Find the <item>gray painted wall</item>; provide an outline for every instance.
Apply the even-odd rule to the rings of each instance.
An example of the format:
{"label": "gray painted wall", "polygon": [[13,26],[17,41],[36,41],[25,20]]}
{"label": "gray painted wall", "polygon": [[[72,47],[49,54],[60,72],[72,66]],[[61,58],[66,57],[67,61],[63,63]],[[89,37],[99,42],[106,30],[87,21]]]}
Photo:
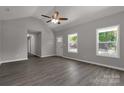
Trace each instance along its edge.
{"label": "gray painted wall", "polygon": [[[100,64],[122,68],[124,68],[124,48],[123,50],[124,46],[124,13],[119,13],[114,15],[108,16],[106,16],[106,17],[83,24],[67,29],[59,31],[55,33],[57,38],[57,36],[62,36],[63,36],[63,38],[64,42],[63,40],[65,46],[64,47],[63,55],[67,57],[75,58],[81,60],[92,61],[94,64],[94,62]],[[119,24],[120,26],[120,58],[116,59],[117,58],[104,57],[100,56],[96,56],[96,29],[99,28],[107,27],[110,26],[117,25]],[[68,49],[67,44],[68,46],[67,42],[68,43],[67,35],[71,33],[75,33],[76,31],[78,34],[78,48],[79,52],[78,54],[74,53],[68,53]]]}
{"label": "gray painted wall", "polygon": [[41,33],[37,34],[36,33],[35,45],[36,45],[35,49],[36,47],[35,53],[36,55],[41,56],[42,51],[41,50],[42,43],[41,40]]}
{"label": "gray painted wall", "polygon": [[2,59],[2,22],[0,20],[0,62]]}
{"label": "gray painted wall", "polygon": [[3,46],[2,49],[2,62],[7,62],[19,60],[27,59],[27,32],[28,30],[37,31],[41,31],[42,33],[42,47],[40,48],[42,48],[41,52],[42,50],[42,57],[49,56],[51,56],[55,54],[54,43],[54,35],[52,31],[46,26],[45,25],[41,20],[31,17],[27,17],[29,18],[14,19],[12,20],[2,21],[2,26],[1,24],[2,28],[2,37],[0,36],[2,39],[3,40],[2,45]]}
{"label": "gray painted wall", "polygon": [[27,43],[26,38],[27,40],[26,35],[26,28],[24,23],[22,22],[24,21],[16,20],[10,20],[8,21],[4,21],[3,24],[2,28],[4,29],[2,29],[3,35],[2,33],[3,37],[3,44],[2,44],[3,46],[2,51],[3,49],[3,54],[2,52],[3,57],[2,61],[9,61],[7,62],[11,61],[16,60],[26,59],[27,57],[27,46],[26,48]]}

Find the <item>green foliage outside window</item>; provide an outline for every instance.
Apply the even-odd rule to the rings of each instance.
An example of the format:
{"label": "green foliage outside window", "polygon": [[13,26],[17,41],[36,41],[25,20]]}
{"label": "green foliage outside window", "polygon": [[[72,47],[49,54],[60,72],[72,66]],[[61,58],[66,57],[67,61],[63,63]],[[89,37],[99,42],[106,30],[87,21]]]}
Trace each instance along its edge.
{"label": "green foliage outside window", "polygon": [[116,41],[117,37],[116,39],[117,34],[116,31],[110,31],[108,32],[103,32],[99,33],[99,41],[102,42],[115,41]]}
{"label": "green foliage outside window", "polygon": [[77,35],[73,35],[75,36],[69,36],[69,41],[73,43],[76,43],[77,41]]}

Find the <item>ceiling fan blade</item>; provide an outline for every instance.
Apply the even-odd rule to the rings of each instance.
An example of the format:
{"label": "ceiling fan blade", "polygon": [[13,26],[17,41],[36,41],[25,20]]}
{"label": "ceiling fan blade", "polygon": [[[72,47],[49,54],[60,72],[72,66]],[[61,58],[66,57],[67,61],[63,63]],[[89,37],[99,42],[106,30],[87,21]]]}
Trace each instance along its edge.
{"label": "ceiling fan blade", "polygon": [[68,20],[68,18],[59,18],[59,20]]}
{"label": "ceiling fan blade", "polygon": [[50,21],[52,20],[48,20],[48,21],[45,22],[47,23],[52,22]]}
{"label": "ceiling fan blade", "polygon": [[46,15],[40,15],[44,17],[50,18],[52,18]]}

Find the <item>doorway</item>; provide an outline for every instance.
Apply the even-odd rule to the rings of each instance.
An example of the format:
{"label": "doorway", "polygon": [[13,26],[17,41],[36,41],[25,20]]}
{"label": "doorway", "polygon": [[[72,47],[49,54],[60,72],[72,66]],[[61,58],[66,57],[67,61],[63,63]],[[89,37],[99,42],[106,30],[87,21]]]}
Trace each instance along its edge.
{"label": "doorway", "polygon": [[63,56],[63,37],[61,36],[59,37],[57,37],[56,40],[56,52],[57,56]]}
{"label": "doorway", "polygon": [[41,32],[36,32],[28,31],[27,36],[27,52],[28,58],[37,57],[41,57]]}

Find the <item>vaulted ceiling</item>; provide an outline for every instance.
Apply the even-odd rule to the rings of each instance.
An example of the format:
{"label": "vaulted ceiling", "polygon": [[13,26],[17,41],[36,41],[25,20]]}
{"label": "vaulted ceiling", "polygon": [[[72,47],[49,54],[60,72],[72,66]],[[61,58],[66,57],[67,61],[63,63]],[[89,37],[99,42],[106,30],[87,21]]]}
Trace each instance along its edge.
{"label": "vaulted ceiling", "polygon": [[[124,7],[122,6],[56,6],[58,7],[50,6],[0,6],[0,20],[16,19],[19,18],[32,16],[38,18],[48,25],[48,27],[49,27],[54,30],[57,31],[59,31],[66,28],[80,24],[86,23],[86,22],[90,21],[107,16],[120,12],[124,11]],[[57,24],[47,23],[45,22],[49,19],[45,18],[44,18],[40,15],[42,14],[46,14],[50,16],[52,15],[52,13],[56,10],[58,10],[59,11],[61,16],[69,18],[69,20],[67,21],[62,21],[61,24]]]}
{"label": "vaulted ceiling", "polygon": [[37,9],[37,7],[28,6],[30,7],[22,6],[0,6],[0,20],[4,20],[13,19],[24,17],[32,16]]}

